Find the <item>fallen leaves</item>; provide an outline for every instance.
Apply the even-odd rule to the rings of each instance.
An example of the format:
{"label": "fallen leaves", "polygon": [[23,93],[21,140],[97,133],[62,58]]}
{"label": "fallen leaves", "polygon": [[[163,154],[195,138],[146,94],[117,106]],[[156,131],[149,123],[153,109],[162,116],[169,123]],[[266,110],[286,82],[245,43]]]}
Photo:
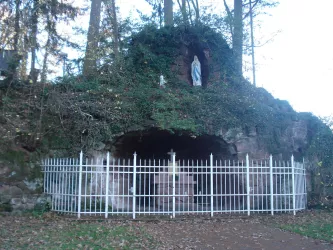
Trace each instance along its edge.
{"label": "fallen leaves", "polygon": [[[305,212],[295,216],[286,214],[273,216],[267,215],[258,215],[249,217],[239,216],[218,215],[212,218],[204,216],[179,216],[171,220],[164,217],[157,217],[153,219],[147,216],[135,221],[115,219],[106,220],[92,217],[87,219],[77,220],[70,217],[51,215],[46,215],[38,218],[25,216],[6,216],[0,217],[0,249],[20,249],[24,248],[35,249],[155,249],[159,250],[170,249],[267,249],[271,250],[284,249],[332,249],[332,244],[307,238],[278,229],[276,225],[293,225],[297,222],[308,222],[324,218],[331,223],[332,215],[319,213]],[[306,231],[307,227],[302,224],[299,231]],[[327,230],[323,226],[321,230]]]}

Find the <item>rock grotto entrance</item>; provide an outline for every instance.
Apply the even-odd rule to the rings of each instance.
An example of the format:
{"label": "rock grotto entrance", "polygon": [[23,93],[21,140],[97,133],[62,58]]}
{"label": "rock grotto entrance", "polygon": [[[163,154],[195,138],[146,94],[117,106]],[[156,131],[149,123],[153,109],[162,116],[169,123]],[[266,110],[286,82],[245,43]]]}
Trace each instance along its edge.
{"label": "rock grotto entrance", "polygon": [[205,135],[196,137],[184,134],[171,133],[163,130],[151,129],[152,130],[130,132],[120,137],[115,143],[113,153],[118,158],[132,158],[134,152],[136,152],[141,159],[169,159],[170,157],[167,153],[172,149],[176,154],[176,159],[208,159],[211,152],[214,156],[214,157],[226,159],[237,159],[237,151],[234,145],[228,144],[222,139],[216,136]]}
{"label": "rock grotto entrance", "polygon": [[[205,135],[196,137],[185,134],[174,134],[164,130],[150,129],[152,130],[130,132],[118,138],[114,145],[113,155],[117,158],[132,158],[135,151],[138,155],[138,159],[164,160],[171,159],[168,153],[172,148],[176,155],[176,161],[181,160],[196,159],[208,160],[211,153],[214,155],[214,159],[223,159],[228,160],[237,158],[237,151],[235,147],[227,143],[222,139],[216,136]],[[178,171],[188,173],[190,182],[186,184],[182,184],[182,178],[176,180],[176,186],[183,186],[189,188],[191,183],[191,190],[185,191],[194,195],[192,200],[195,204],[200,203],[209,204],[210,200],[209,196],[210,192],[210,179],[207,168],[192,168],[191,165],[185,168],[180,165]],[[147,206],[158,203],[156,197],[161,193],[160,183],[155,183],[156,175],[159,180],[157,172],[160,168],[152,167],[149,171],[138,175],[136,183],[138,192],[137,203],[142,206]],[[241,184],[232,174],[219,174],[220,169],[214,176],[214,194],[229,194],[238,190]],[[220,204],[222,198],[225,204],[231,204],[231,196],[224,196],[226,197],[218,196],[214,197],[216,204]],[[237,187],[237,190],[231,190],[230,187]],[[185,203],[191,201],[180,201],[180,204]]]}

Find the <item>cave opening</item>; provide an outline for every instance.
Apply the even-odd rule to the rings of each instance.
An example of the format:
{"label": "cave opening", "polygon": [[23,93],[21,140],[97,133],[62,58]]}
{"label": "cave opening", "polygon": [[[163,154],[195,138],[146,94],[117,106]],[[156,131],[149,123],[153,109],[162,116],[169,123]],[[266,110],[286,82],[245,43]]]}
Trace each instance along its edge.
{"label": "cave opening", "polygon": [[[139,159],[156,160],[167,160],[171,158],[168,153],[172,148],[176,155],[176,161],[183,160],[208,160],[211,152],[215,159],[223,159],[228,160],[237,159],[237,151],[234,146],[227,143],[223,139],[216,136],[206,135],[195,137],[187,134],[173,133],[164,130],[150,129],[150,130],[130,132],[125,134],[119,138],[114,145],[113,155],[117,158],[132,158],[135,151]],[[180,162],[179,173],[183,172],[189,174],[193,180],[193,202],[196,204],[206,204],[210,203],[210,177],[208,165],[202,164],[198,169],[194,163],[184,166]],[[139,170],[136,179],[136,188],[139,192],[136,203],[142,206],[156,205],[156,197],[159,192],[159,184],[153,181],[162,168],[151,165],[149,172],[145,167],[145,171]],[[233,174],[227,174],[226,170],[219,169],[214,175],[214,195],[215,193],[214,202],[217,204],[226,203],[231,204],[232,200],[227,194],[237,191],[230,188],[241,186]],[[217,194],[224,195],[223,197]]]}
{"label": "cave opening", "polygon": [[130,132],[118,138],[114,145],[113,155],[119,158],[132,158],[135,151],[140,159],[169,159],[170,155],[168,153],[172,148],[176,155],[176,159],[194,159],[192,160],[201,159],[208,159],[211,153],[216,157],[230,160],[231,159],[237,159],[237,153],[234,148],[234,145],[230,145],[221,138],[216,136],[207,135],[197,136],[191,136],[187,134],[173,133],[164,130],[150,129],[151,130]]}

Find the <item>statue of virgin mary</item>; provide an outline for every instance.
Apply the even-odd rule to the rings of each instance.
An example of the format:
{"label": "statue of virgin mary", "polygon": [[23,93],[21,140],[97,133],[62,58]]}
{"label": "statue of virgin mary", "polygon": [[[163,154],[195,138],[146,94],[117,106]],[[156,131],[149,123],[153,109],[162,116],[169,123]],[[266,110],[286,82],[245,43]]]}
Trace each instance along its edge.
{"label": "statue of virgin mary", "polygon": [[199,61],[197,56],[195,54],[194,59],[194,60],[191,65],[191,74],[193,81],[193,86],[200,86],[202,85],[201,76],[201,65]]}

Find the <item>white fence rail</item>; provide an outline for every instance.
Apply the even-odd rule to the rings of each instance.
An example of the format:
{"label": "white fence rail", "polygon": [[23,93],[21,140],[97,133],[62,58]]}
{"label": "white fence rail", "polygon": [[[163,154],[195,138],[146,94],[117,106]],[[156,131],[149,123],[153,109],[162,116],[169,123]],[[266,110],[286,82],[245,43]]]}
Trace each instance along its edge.
{"label": "white fence rail", "polygon": [[272,157],[268,160],[259,161],[249,160],[248,155],[245,161],[230,161],[214,160],[212,154],[207,161],[180,160],[176,161],[174,152],[169,160],[139,160],[135,154],[132,160],[111,160],[108,153],[104,159],[83,159],[82,151],[78,159],[48,159],[43,161],[44,181],[44,192],[52,196],[52,211],[77,214],[78,218],[82,215],[102,215],[106,218],[110,215],[130,215],[134,218],[138,215],[168,215],[174,217],[178,214],[208,213],[212,216],[217,213],[245,213],[249,215],[254,212],[268,212],[272,215],[276,212],[295,212],[306,208],[306,176],[304,164],[295,162],[292,156],[290,161],[273,161]]}

